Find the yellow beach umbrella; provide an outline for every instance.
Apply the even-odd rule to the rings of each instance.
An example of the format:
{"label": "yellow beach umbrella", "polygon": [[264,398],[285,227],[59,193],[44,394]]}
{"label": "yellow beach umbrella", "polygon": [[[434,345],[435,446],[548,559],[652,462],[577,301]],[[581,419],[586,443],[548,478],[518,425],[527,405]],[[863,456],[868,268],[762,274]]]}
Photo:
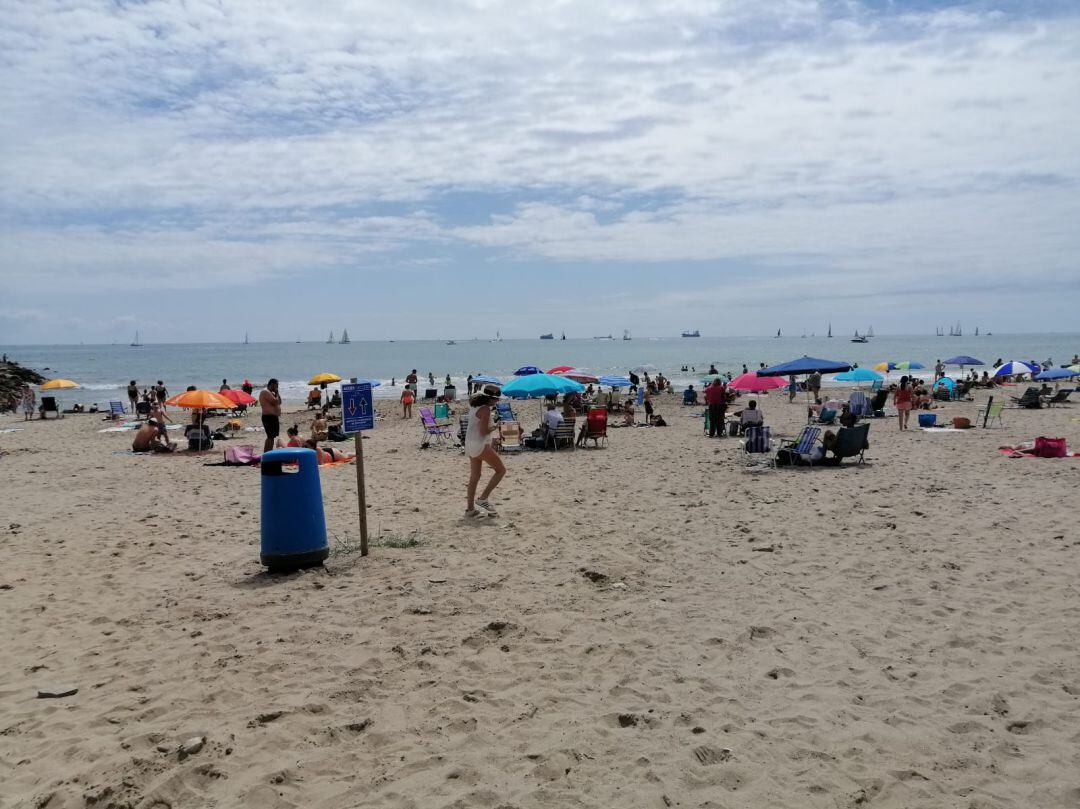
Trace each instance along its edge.
{"label": "yellow beach umbrella", "polygon": [[343,379],[336,374],[330,373],[322,373],[314,376],[310,379],[308,384],[312,385],[316,385],[324,383],[330,383],[339,382]]}
{"label": "yellow beach umbrella", "polygon": [[41,385],[42,390],[47,390],[70,389],[80,387],[78,383],[71,380],[58,378],[47,381]]}
{"label": "yellow beach umbrella", "polygon": [[872,367],[874,371],[883,372],[889,372],[889,362],[882,362]]}

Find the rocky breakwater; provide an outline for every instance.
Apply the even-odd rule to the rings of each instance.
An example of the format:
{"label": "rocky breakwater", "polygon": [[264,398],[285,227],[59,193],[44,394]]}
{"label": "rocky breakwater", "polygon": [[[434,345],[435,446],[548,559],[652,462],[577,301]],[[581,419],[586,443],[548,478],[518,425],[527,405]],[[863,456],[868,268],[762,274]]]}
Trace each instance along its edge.
{"label": "rocky breakwater", "polygon": [[33,370],[12,361],[2,361],[0,365],[0,411],[8,409],[17,405],[21,398],[23,385],[28,383],[34,385],[40,384],[45,381],[45,377]]}

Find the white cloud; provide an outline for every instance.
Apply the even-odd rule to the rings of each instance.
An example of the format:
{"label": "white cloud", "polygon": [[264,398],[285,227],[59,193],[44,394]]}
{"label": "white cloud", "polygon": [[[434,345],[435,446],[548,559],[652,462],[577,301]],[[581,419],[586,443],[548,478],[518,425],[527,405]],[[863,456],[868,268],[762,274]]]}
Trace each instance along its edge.
{"label": "white cloud", "polygon": [[[359,258],[382,254],[413,268],[443,264],[448,246],[478,246],[523,259],[632,262],[752,260],[775,269],[806,268],[865,283],[901,268],[924,279],[959,267],[1003,278],[1018,267],[1042,276],[1075,273],[1067,257],[1078,254],[1076,184],[1080,175],[1080,15],[1014,17],[978,7],[882,14],[855,3],[738,0],[446,2],[327,2],[303,4],[257,0],[122,3],[29,0],[10,7],[0,37],[0,192],[3,275],[29,267],[42,287],[61,279],[74,288],[231,285],[350,265]],[[474,191],[511,197],[515,210],[463,228],[442,202],[446,191]],[[376,204],[391,203],[415,213],[384,215]]]}

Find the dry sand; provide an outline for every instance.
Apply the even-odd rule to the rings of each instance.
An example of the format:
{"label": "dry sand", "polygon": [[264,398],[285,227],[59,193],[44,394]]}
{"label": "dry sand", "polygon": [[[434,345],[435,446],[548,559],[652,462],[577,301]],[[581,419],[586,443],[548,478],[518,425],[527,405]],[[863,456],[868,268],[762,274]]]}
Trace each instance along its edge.
{"label": "dry sand", "polygon": [[[417,425],[389,416],[366,441],[371,530],[420,539],[420,546],[336,554],[323,569],[270,578],[259,568],[259,471],[203,465],[218,456],[131,457],[128,434],[101,434],[99,417],[75,416],[47,423],[0,419],[1,434],[0,569],[0,806],[5,807],[720,807],[1076,807],[1080,801],[1080,542],[1076,511],[1080,461],[1006,459],[998,445],[1039,435],[1064,436],[1080,450],[1080,407],[1005,412],[1005,428],[933,435],[874,420],[865,466],[747,471],[738,440],[708,441],[690,412],[662,398],[670,428],[612,430],[607,448],[510,456],[497,519],[477,524],[463,521],[465,462],[458,449],[420,449]],[[358,534],[353,466],[322,470],[327,522],[336,542]],[[769,424],[790,435],[800,427],[804,407],[775,395],[761,398]],[[38,688],[78,687],[73,697],[38,700]],[[187,757],[177,748],[198,735],[206,745]],[[938,412],[974,415],[975,405],[957,403]]]}

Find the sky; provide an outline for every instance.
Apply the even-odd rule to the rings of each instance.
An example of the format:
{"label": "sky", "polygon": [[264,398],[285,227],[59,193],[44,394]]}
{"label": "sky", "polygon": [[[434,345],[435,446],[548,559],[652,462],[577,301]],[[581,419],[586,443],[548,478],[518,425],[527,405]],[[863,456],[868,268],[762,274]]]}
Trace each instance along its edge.
{"label": "sky", "polygon": [[544,332],[673,336],[690,327],[712,337],[873,327],[878,334],[926,333],[957,320],[998,332],[1080,331],[1080,2],[1052,1],[728,0],[318,0],[0,0],[0,344],[129,341],[138,328],[143,342],[319,339],[346,326],[354,340],[475,336],[532,337]]}

